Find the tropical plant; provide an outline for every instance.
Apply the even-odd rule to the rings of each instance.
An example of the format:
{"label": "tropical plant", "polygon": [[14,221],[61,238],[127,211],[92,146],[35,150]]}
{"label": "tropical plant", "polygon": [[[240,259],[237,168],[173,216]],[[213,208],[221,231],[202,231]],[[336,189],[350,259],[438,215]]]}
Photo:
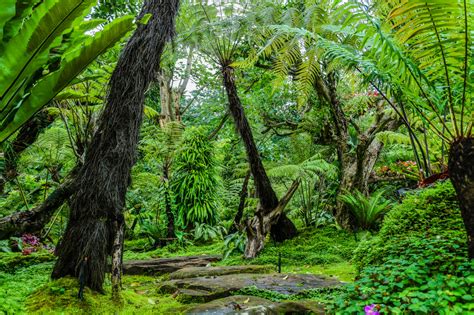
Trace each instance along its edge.
{"label": "tropical plant", "polygon": [[195,128],[188,128],[185,133],[181,147],[176,154],[174,164],[175,169],[171,183],[171,188],[176,199],[176,203],[180,224],[187,229],[192,228],[195,224],[200,223],[215,224],[218,219],[219,198],[217,194],[221,184],[217,172],[217,166],[212,142],[209,141],[206,134],[203,129]]}
{"label": "tropical plant", "polygon": [[226,230],[223,226],[219,225],[214,226],[203,223],[197,223],[194,228],[193,233],[194,241],[199,242],[199,241],[206,242],[212,241],[215,240],[221,240],[223,239],[225,234],[226,234]]}
{"label": "tropical plant", "polygon": [[429,0],[399,1],[391,0],[379,5],[375,10],[356,1],[350,1],[340,5],[341,12],[346,16],[345,26],[339,30],[341,34],[357,37],[356,45],[342,45],[322,39],[319,43],[327,58],[359,72],[372,87],[376,89],[404,121],[408,129],[410,136],[414,135],[407,114],[409,110],[421,117],[432,134],[438,137],[450,146],[448,163],[450,176],[456,190],[468,236],[469,257],[474,258],[474,164],[470,162],[474,154],[474,139],[472,135],[473,113],[472,91],[474,87],[474,78],[471,74],[474,61],[472,45],[474,41],[474,34],[471,30],[474,23],[474,17],[471,13],[474,7],[474,2],[470,0]]}
{"label": "tropical plant", "polygon": [[40,109],[47,104],[95,59],[99,55],[123,38],[132,28],[133,17],[127,16],[116,20],[108,24],[100,30],[91,35],[91,30],[97,30],[104,20],[84,20],[91,8],[95,4],[94,0],[49,0],[38,3],[31,1],[25,5],[24,1],[7,1],[2,8],[3,13],[0,17],[0,53],[0,142],[5,140]]}
{"label": "tropical plant", "polygon": [[356,220],[358,228],[365,229],[375,229],[379,220],[391,207],[391,202],[383,198],[385,191],[381,189],[373,193],[368,197],[359,191],[355,191],[351,193],[342,194],[337,197],[348,206]]}

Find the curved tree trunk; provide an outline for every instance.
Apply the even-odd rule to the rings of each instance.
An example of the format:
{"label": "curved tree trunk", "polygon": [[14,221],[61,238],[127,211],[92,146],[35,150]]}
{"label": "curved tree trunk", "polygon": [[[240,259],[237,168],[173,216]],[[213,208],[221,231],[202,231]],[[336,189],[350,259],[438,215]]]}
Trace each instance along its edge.
{"label": "curved tree trunk", "polygon": [[53,279],[69,275],[78,276],[78,266],[87,256],[89,269],[87,273],[86,285],[95,290],[101,291],[107,267],[107,258],[111,253],[115,230],[114,226],[120,225],[126,192],[130,181],[130,171],[134,163],[139,131],[142,121],[145,92],[156,74],[164,47],[174,33],[175,18],[179,5],[179,0],[147,0],[137,20],[141,20],[146,14],[152,14],[147,24],[139,24],[120,56],[116,67],[112,75],[105,109],[101,117],[98,129],[86,154],[85,163],[81,169],[77,178],[79,187],[72,199],[70,217],[65,233],[56,250],[58,257],[52,275]]}
{"label": "curved tree trunk", "polygon": [[[280,204],[264,168],[247,119],[239,97],[236,88],[233,68],[224,64],[222,69],[224,85],[227,93],[229,109],[232,116],[233,116],[236,127],[242,138],[253,177],[257,195],[259,199],[259,205],[254,218],[251,222],[252,227],[246,230],[249,231],[256,230],[256,233],[248,233],[248,237],[246,252],[246,257],[251,258],[256,256],[263,248],[263,242],[270,228],[261,228],[262,224],[272,228],[272,238],[277,241],[282,241],[296,236],[297,230],[295,226],[283,212],[284,208]],[[256,241],[250,241],[250,237],[256,238]]]}
{"label": "curved tree trunk", "polygon": [[462,217],[466,228],[468,248],[468,255],[470,259],[474,259],[474,140],[473,136],[468,138],[462,138],[455,141],[451,144],[449,155],[449,175],[456,191],[460,206]]}

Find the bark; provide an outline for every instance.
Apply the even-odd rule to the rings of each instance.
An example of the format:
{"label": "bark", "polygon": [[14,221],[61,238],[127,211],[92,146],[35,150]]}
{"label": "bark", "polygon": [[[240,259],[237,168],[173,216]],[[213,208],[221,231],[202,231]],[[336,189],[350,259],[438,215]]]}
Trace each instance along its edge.
{"label": "bark", "polygon": [[35,233],[41,231],[46,224],[50,221],[56,209],[58,208],[73,194],[77,187],[76,183],[72,178],[71,180],[67,180],[52,193],[47,198],[41,205],[28,211],[20,211],[6,217],[0,218],[0,239],[6,239],[15,235],[20,235],[24,233]]}
{"label": "bark", "polygon": [[120,302],[120,294],[122,287],[122,283],[121,278],[122,274],[123,252],[124,228],[124,219],[123,214],[120,219],[116,221],[114,225],[115,235],[113,244],[112,257],[112,270],[111,274],[112,292],[112,299],[117,302]]}
{"label": "bark", "polygon": [[264,214],[262,209],[259,205],[255,217],[247,222],[246,230],[247,234],[247,241],[244,253],[245,258],[250,259],[255,258],[264,247],[264,240],[272,228],[273,224],[278,221],[287,205],[298,188],[300,183],[299,180],[295,180],[283,198],[279,202],[277,206],[269,213]]}
{"label": "bark", "polygon": [[138,17],[138,21],[147,14],[152,14],[147,24],[139,24],[120,56],[110,81],[105,109],[101,116],[99,124],[86,155],[85,162],[78,174],[78,189],[72,199],[70,217],[65,233],[56,250],[58,258],[52,274],[54,279],[66,276],[78,276],[78,266],[84,257],[88,257],[90,272],[85,280],[87,286],[94,290],[101,291],[107,267],[107,258],[111,253],[114,236],[114,224],[120,220],[125,202],[125,194],[130,181],[130,171],[135,162],[136,150],[143,113],[145,93],[156,74],[165,44],[170,40],[174,32],[175,18],[179,5],[179,0],[149,0],[144,3],[143,8]]}
{"label": "bark", "polygon": [[[227,65],[223,65],[222,70],[224,86],[228,97],[228,102],[229,110],[234,119],[235,124],[244,144],[251,171],[253,177],[257,195],[259,199],[259,205],[253,222],[260,222],[269,226],[258,230],[255,235],[257,240],[252,243],[254,248],[249,251],[248,257],[255,257],[262,248],[264,240],[273,225],[272,236],[275,240],[282,241],[293,237],[297,234],[297,230],[294,224],[282,213],[283,208],[279,207],[279,202],[264,168],[248,121],[245,115],[244,110],[237,92],[235,81],[233,68]],[[280,210],[275,212],[278,208]]]}
{"label": "bark", "polygon": [[248,185],[250,178],[251,172],[249,171],[245,176],[241,191],[239,195],[240,195],[240,199],[238,209],[231,227],[228,234],[232,234],[240,230],[241,230],[241,222],[243,215],[243,214],[245,207],[245,203],[248,193]]}
{"label": "bark", "polygon": [[169,166],[166,162],[163,169],[163,176],[165,183],[165,191],[164,195],[165,199],[165,211],[167,218],[167,238],[171,239],[175,238],[174,223],[174,217],[171,206],[171,200],[169,192]]}
{"label": "bark", "polygon": [[448,165],[449,167],[449,175],[456,191],[460,206],[462,216],[467,233],[468,255],[469,259],[474,259],[474,137],[470,137],[466,138],[461,138],[456,140],[451,144],[450,148]]}

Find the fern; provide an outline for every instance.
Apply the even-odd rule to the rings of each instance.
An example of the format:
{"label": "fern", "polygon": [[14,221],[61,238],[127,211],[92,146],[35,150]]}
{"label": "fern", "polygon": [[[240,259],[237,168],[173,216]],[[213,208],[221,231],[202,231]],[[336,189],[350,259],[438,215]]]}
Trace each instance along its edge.
{"label": "fern", "polygon": [[389,201],[383,199],[384,190],[378,190],[368,197],[359,191],[357,190],[352,193],[341,194],[338,198],[347,205],[357,222],[357,227],[364,229],[375,229],[380,218],[389,210],[391,206]]}

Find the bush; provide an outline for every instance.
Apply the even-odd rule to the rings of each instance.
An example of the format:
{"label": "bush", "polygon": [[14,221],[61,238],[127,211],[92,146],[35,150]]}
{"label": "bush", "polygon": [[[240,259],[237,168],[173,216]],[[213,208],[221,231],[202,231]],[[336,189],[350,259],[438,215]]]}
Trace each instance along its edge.
{"label": "bush", "polygon": [[383,313],[411,313],[422,314],[435,313],[440,314],[467,313],[474,310],[474,262],[468,259],[465,233],[453,188],[450,182],[443,182],[408,196],[386,216],[379,234],[374,238],[361,242],[355,252],[353,259],[359,272],[356,282],[348,287],[346,292],[329,308],[329,312],[346,313],[362,313],[365,307],[372,307]]}
{"label": "bush", "polygon": [[463,223],[457,203],[454,189],[449,181],[438,183],[436,186],[413,193],[407,196],[402,203],[396,206],[386,215],[379,233],[376,237],[361,242],[354,253],[353,260],[356,266],[359,271],[366,266],[372,264],[379,264],[384,261],[384,257],[387,257],[387,251],[392,246],[391,242],[398,242],[400,237],[404,237],[412,233],[418,233],[421,237],[425,237],[429,238],[441,234],[448,235],[455,231],[465,233]]}
{"label": "bush", "polygon": [[454,229],[464,229],[462,220],[454,189],[450,181],[439,182],[436,186],[418,191],[410,194],[406,196],[402,203],[393,208],[385,217],[380,233],[383,238],[388,238],[391,236],[405,234],[414,231],[430,231],[434,233],[441,230]]}
{"label": "bush", "polygon": [[426,239],[417,235],[391,242],[384,252],[387,256],[382,260],[380,265],[370,266],[363,270],[355,283],[348,286],[347,293],[342,295],[335,304],[330,307],[330,312],[347,313],[361,313],[365,306],[375,304],[377,309],[384,313],[450,314],[455,313],[459,314],[474,311],[474,261],[468,261],[464,236],[459,233],[448,237],[439,236]]}

